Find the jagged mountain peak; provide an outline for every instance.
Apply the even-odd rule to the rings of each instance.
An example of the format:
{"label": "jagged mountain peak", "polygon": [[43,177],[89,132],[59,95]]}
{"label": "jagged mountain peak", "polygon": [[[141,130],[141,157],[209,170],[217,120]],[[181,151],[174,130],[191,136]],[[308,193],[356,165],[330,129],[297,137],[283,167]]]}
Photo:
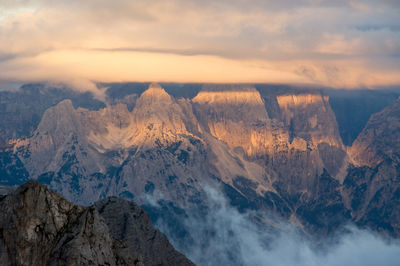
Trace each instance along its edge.
{"label": "jagged mountain peak", "polygon": [[173,100],[171,96],[161,87],[161,85],[154,83],[152,83],[147,90],[143,92],[137,101],[136,105],[140,107],[144,105],[154,105],[158,103],[166,104],[170,104]]}
{"label": "jagged mountain peak", "polygon": [[175,142],[179,140],[179,135],[194,135],[189,129],[197,129],[194,131],[199,131],[199,128],[197,120],[188,101],[182,100],[177,100],[171,96],[159,85],[152,84],[139,98],[132,113],[133,117],[133,123],[135,126],[135,131],[133,140],[139,146],[143,144],[152,146],[157,141],[170,141]]}
{"label": "jagged mountain peak", "polygon": [[49,132],[51,136],[52,134],[56,140],[58,135],[62,135],[67,134],[81,130],[80,122],[75,109],[73,105],[71,100],[67,99],[60,102],[56,105],[46,110],[38,127],[34,133],[35,136],[41,132]]}
{"label": "jagged mountain peak", "polygon": [[151,90],[164,90],[160,84],[158,83],[153,82],[153,83],[150,84],[148,89]]}

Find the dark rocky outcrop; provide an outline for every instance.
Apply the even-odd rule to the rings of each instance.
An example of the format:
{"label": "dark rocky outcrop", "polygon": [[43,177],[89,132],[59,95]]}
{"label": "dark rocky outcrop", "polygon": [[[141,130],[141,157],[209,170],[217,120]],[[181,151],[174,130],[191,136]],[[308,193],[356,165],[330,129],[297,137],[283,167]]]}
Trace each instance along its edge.
{"label": "dark rocky outcrop", "polygon": [[128,243],[135,251],[141,255],[145,265],[195,265],[183,255],[174,249],[174,248],[169,242],[166,236],[158,230],[153,227],[149,215],[134,203],[126,200],[114,197],[112,197],[96,202],[94,205],[100,214],[105,220],[113,237],[120,239]]}
{"label": "dark rocky outcrop", "polygon": [[[153,228],[146,214],[135,205],[130,205],[133,212],[130,217],[137,217],[127,224],[114,223],[110,233],[108,225],[95,207],[85,207],[74,205],[46,187],[34,181],[29,181],[13,192],[0,198],[0,265],[171,265],[164,262],[159,254],[169,254],[168,261],[173,261],[173,265],[191,265],[190,261],[175,251],[166,238]],[[134,248],[129,243],[116,238],[116,232],[133,230],[134,234],[127,238],[131,244],[148,244]],[[152,256],[161,258],[158,264],[147,263]],[[111,216],[111,210],[107,210],[105,217]],[[142,252],[147,261],[143,261],[141,255],[138,251]],[[113,209],[117,211],[116,215],[121,214],[114,204]],[[130,210],[126,209],[124,215],[129,216]],[[108,201],[112,202],[117,200],[111,199],[104,202],[106,207]],[[154,246],[158,249],[146,249]],[[179,259],[174,261],[174,255]],[[122,225],[124,228],[115,228]],[[149,233],[156,234],[151,237]]]}

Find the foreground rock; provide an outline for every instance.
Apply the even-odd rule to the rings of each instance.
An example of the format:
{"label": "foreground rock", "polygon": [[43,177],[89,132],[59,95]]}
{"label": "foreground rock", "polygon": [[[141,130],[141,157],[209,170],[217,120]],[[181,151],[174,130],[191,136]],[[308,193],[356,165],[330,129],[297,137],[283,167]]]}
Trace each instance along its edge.
{"label": "foreground rock", "polygon": [[114,197],[111,197],[95,203],[95,207],[106,222],[113,237],[126,241],[134,250],[141,255],[145,265],[194,265],[183,255],[176,251],[170,243],[165,235],[153,227],[149,215],[143,210],[135,204],[129,201]]}
{"label": "foreground rock", "polygon": [[[94,207],[84,207],[75,205],[67,201],[57,194],[51,191],[44,186],[34,181],[30,181],[13,192],[0,198],[0,265],[145,265],[141,255],[135,251],[129,244],[113,237],[106,223]],[[178,253],[170,245],[169,253],[174,251],[181,257],[181,261],[187,260],[186,264],[174,264],[178,265],[189,265],[190,263],[184,256]],[[147,259],[151,252],[138,248],[134,249],[144,251]],[[161,256],[159,265],[167,265]],[[136,230],[140,235],[140,230],[138,226]],[[150,238],[149,243],[155,242]],[[153,253],[152,256],[160,256]]]}

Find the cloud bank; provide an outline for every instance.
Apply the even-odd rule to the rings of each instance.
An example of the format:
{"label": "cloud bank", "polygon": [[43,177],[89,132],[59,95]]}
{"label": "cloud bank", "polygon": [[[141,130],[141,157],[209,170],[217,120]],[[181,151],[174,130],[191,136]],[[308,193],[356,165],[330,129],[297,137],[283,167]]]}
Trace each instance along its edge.
{"label": "cloud bank", "polygon": [[250,82],[303,83],[352,88],[362,86],[373,87],[400,84],[400,21],[398,17],[400,6],[399,1],[357,0],[347,1],[307,0],[292,1],[252,0],[224,0],[220,1],[202,0],[141,1],[137,0],[89,0],[85,1],[71,0],[1,0],[0,7],[0,80],[11,82],[86,80],[108,82],[139,81],[208,82]]}
{"label": "cloud bank", "polygon": [[190,215],[182,222],[194,240],[189,243],[183,243],[182,239],[174,239],[174,234],[169,232],[163,221],[158,221],[158,227],[167,234],[172,243],[187,256],[198,265],[231,265],[300,266],[373,266],[377,265],[396,266],[400,260],[400,242],[396,240],[388,241],[366,230],[360,230],[354,227],[348,227],[348,232],[339,234],[316,244],[306,239],[292,226],[282,221],[278,223],[281,228],[280,232],[256,226],[252,221],[250,213],[240,213],[228,204],[225,198],[218,192],[211,188],[206,188],[208,199],[207,206],[211,207],[208,215],[201,217]]}

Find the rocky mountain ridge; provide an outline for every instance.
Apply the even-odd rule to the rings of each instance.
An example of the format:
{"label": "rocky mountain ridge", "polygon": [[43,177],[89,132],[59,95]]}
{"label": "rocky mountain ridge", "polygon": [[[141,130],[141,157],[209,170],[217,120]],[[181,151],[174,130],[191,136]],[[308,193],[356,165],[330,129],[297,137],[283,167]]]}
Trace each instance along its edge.
{"label": "rocky mountain ridge", "polygon": [[[386,109],[374,117],[350,149],[343,145],[334,113],[329,105],[329,97],[318,91],[309,91],[269,93],[251,86],[229,86],[211,85],[205,86],[192,98],[176,98],[167,93],[161,86],[153,84],[141,94],[96,111],[82,108],[74,108],[70,100],[66,100],[47,110],[32,137],[13,142],[4,153],[3,172],[26,178],[30,177],[48,185],[72,201],[84,204],[90,204],[109,195],[133,199],[141,204],[146,204],[149,199],[181,209],[198,207],[203,209],[204,185],[216,183],[235,206],[242,210],[272,211],[297,223],[308,231],[329,231],[349,220],[355,221],[362,225],[369,224],[361,217],[372,210],[368,204],[376,197],[378,202],[395,202],[397,195],[394,191],[384,196],[377,194],[379,190],[371,190],[366,197],[359,188],[358,181],[369,188],[375,186],[367,179],[383,161],[379,154],[398,154],[397,144],[380,143],[370,129],[386,122],[394,131],[399,128],[391,121],[398,118],[398,112]],[[379,166],[382,177],[374,175],[377,183],[381,182],[389,186],[397,180],[396,162],[389,167]],[[399,235],[399,227],[388,217],[388,222],[392,228],[391,234]],[[368,225],[374,229],[380,227],[379,220]],[[377,160],[374,165],[357,157]],[[393,173],[392,182],[385,176],[388,171]],[[363,206],[355,204],[358,199],[366,202]],[[362,175],[355,180],[355,175]],[[397,207],[393,213],[398,213]]]}

